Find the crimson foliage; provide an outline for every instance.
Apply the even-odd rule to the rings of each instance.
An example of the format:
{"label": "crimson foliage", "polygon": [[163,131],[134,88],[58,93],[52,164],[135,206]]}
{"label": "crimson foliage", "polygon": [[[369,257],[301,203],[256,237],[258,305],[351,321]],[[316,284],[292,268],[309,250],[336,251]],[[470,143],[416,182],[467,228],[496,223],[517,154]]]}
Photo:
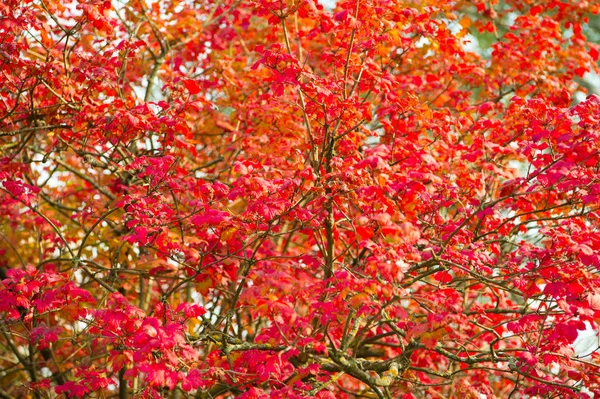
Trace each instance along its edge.
{"label": "crimson foliage", "polygon": [[0,7],[0,398],[108,397],[283,398],[583,398],[600,394],[598,346],[577,354],[573,345],[583,330],[596,331],[600,317],[600,212],[600,98],[586,97],[577,82],[596,66],[600,47],[587,39],[588,19],[600,10],[595,1],[519,0],[349,0],[327,9],[313,0],[105,0],[5,0]]}

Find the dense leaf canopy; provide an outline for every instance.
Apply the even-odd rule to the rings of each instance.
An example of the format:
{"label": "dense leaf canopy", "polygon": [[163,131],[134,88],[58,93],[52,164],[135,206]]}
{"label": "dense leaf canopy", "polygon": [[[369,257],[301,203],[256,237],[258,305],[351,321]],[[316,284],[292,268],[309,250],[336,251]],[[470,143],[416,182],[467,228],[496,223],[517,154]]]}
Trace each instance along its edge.
{"label": "dense leaf canopy", "polygon": [[600,319],[600,97],[585,94],[599,58],[597,0],[349,0],[323,5],[313,0],[4,0],[0,12],[0,398],[293,398],[586,398],[600,395],[600,362],[597,343],[577,352],[573,346],[584,330],[593,337]]}

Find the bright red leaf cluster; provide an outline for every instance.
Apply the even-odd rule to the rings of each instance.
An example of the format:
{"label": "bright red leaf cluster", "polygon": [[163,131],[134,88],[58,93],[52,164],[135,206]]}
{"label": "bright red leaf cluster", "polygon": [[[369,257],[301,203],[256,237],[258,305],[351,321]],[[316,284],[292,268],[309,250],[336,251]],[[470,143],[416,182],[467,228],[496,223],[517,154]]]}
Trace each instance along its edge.
{"label": "bright red leaf cluster", "polygon": [[600,396],[600,343],[576,352],[574,344],[583,331],[597,332],[600,314],[600,97],[585,94],[581,80],[598,70],[599,45],[590,39],[600,6],[596,1],[514,0],[338,0],[333,8],[312,0],[92,0],[6,0],[0,9],[0,398],[290,398],[586,398]]}

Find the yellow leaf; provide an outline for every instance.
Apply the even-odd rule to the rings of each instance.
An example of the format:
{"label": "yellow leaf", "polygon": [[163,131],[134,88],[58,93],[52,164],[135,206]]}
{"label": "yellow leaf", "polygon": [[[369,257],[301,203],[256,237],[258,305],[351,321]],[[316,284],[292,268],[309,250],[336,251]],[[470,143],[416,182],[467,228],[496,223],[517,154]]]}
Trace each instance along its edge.
{"label": "yellow leaf", "polygon": [[459,22],[461,26],[465,29],[468,29],[471,25],[471,20],[469,17],[465,16]]}
{"label": "yellow leaf", "polygon": [[222,239],[227,242],[228,241],[234,236],[238,229],[233,227],[226,229],[222,234]]}
{"label": "yellow leaf", "polygon": [[203,281],[199,282],[196,286],[197,291],[202,295],[205,296],[208,294],[209,289],[213,287],[214,286],[214,282],[212,278],[210,277],[206,277]]}
{"label": "yellow leaf", "polygon": [[190,318],[188,324],[188,334],[192,335],[192,336],[196,334],[196,329],[201,323],[201,321],[197,318]]}

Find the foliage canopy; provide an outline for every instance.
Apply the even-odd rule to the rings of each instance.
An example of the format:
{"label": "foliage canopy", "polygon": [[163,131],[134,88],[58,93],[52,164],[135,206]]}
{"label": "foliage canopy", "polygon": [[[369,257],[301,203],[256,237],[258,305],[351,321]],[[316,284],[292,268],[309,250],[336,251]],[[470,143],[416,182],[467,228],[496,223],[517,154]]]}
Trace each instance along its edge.
{"label": "foliage canopy", "polygon": [[518,0],[349,0],[328,9],[313,0],[90,0],[5,0],[0,11],[0,398],[109,397],[238,398],[581,398],[600,395],[598,346],[578,355],[572,346],[583,329],[597,329],[600,316],[600,170],[600,97],[574,101],[585,73],[596,70],[600,47],[589,39],[599,7],[596,1]]}

